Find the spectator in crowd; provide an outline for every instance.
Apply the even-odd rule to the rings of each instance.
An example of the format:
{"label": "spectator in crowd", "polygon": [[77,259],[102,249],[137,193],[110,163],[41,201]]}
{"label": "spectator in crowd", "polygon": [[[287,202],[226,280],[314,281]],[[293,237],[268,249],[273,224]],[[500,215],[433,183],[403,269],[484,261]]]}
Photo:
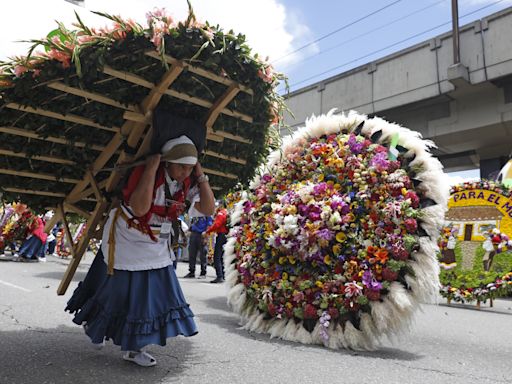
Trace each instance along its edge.
{"label": "spectator in crowd", "polygon": [[207,256],[205,240],[203,235],[204,235],[207,229],[212,223],[212,217],[208,216],[200,215],[194,207],[192,207],[189,213],[191,220],[189,242],[189,273],[183,277],[186,278],[195,278],[196,260],[199,254],[200,266],[200,273],[199,278],[206,278],[207,268]]}
{"label": "spectator in crowd", "polygon": [[224,250],[223,248],[226,242],[226,236],[228,232],[227,221],[227,211],[225,207],[221,204],[218,208],[213,224],[207,229],[206,234],[216,233],[216,238],[214,252],[214,258],[213,262],[216,273],[216,278],[209,283],[223,283],[225,278],[224,273],[223,254]]}

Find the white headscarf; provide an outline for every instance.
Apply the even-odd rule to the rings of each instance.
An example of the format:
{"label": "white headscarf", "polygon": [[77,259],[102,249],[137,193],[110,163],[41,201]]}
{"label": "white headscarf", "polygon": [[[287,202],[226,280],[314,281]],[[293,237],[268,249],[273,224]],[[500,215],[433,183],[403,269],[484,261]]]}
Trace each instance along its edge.
{"label": "white headscarf", "polygon": [[197,163],[198,155],[197,150],[194,144],[191,139],[183,135],[177,138],[169,140],[164,144],[161,150],[162,160],[168,162],[181,164],[194,165]]}

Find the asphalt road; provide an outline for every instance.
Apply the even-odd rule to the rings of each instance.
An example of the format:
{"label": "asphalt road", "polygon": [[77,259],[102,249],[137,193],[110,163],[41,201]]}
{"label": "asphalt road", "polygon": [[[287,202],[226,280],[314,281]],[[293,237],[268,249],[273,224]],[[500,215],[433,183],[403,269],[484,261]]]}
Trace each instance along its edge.
{"label": "asphalt road", "polygon": [[[512,300],[497,300],[493,309],[483,306],[479,311],[473,306],[424,305],[418,313],[414,326],[406,337],[393,343],[387,342],[377,352],[334,351],[315,346],[307,346],[270,338],[265,335],[247,333],[239,328],[237,316],[230,312],[225,299],[225,286],[207,282],[214,278],[213,268],[209,268],[207,280],[179,280],[196,317],[200,333],[192,338],[180,337],[168,340],[167,347],[152,346],[148,350],[157,358],[158,366],[149,368],[143,368],[122,360],[119,348],[109,343],[102,351],[94,350],[80,327],[71,323],[71,315],[62,310],[79,280],[84,277],[92,258],[89,254],[80,267],[66,295],[58,297],[55,292],[66,267],[67,261],[51,257],[47,263],[24,263],[0,262],[0,384],[171,383],[391,383],[448,383],[452,384],[489,383],[510,383],[510,361],[512,353]],[[186,274],[186,265],[179,263],[178,276]]]}

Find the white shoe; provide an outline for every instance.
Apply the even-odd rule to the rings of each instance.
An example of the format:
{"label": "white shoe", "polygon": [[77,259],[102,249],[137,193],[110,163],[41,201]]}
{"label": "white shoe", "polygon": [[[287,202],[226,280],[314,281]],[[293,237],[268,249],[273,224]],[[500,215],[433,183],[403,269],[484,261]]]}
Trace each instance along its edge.
{"label": "white shoe", "polygon": [[104,340],[100,343],[92,343],[93,349],[98,350],[102,350],[105,345],[105,340]]}
{"label": "white shoe", "polygon": [[138,351],[127,351],[123,356],[124,360],[133,362],[141,366],[146,367],[155,366],[156,364],[156,359],[153,358],[149,353],[141,351],[137,352]]}
{"label": "white shoe", "polygon": [[46,262],[47,261],[46,257],[38,257],[38,260],[41,262]]}

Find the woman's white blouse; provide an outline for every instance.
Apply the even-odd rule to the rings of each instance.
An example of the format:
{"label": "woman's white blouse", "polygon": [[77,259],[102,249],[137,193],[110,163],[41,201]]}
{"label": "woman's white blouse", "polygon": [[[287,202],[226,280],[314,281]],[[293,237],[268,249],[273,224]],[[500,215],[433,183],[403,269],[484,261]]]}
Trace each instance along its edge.
{"label": "woman's white blouse", "polygon": [[[134,228],[129,227],[126,220],[119,216],[115,225],[114,235],[115,239],[114,268],[120,270],[138,271],[163,268],[171,264],[175,258],[174,254],[171,247],[170,238],[160,238],[157,234],[156,236],[159,241],[155,242],[147,235]],[[130,207],[123,206],[112,210],[104,227],[103,231],[101,248],[104,256],[105,263],[108,264],[109,246],[109,239],[112,223],[117,209],[122,209],[129,218],[133,217]],[[156,191],[153,205],[165,206],[165,184],[162,184]],[[191,202],[192,206],[199,201],[199,190],[198,185],[190,188],[185,199]],[[170,178],[166,171],[166,183],[169,185],[171,197],[182,188],[182,184]],[[150,229],[159,231],[161,225],[164,219],[157,215],[153,214],[149,221]]]}

